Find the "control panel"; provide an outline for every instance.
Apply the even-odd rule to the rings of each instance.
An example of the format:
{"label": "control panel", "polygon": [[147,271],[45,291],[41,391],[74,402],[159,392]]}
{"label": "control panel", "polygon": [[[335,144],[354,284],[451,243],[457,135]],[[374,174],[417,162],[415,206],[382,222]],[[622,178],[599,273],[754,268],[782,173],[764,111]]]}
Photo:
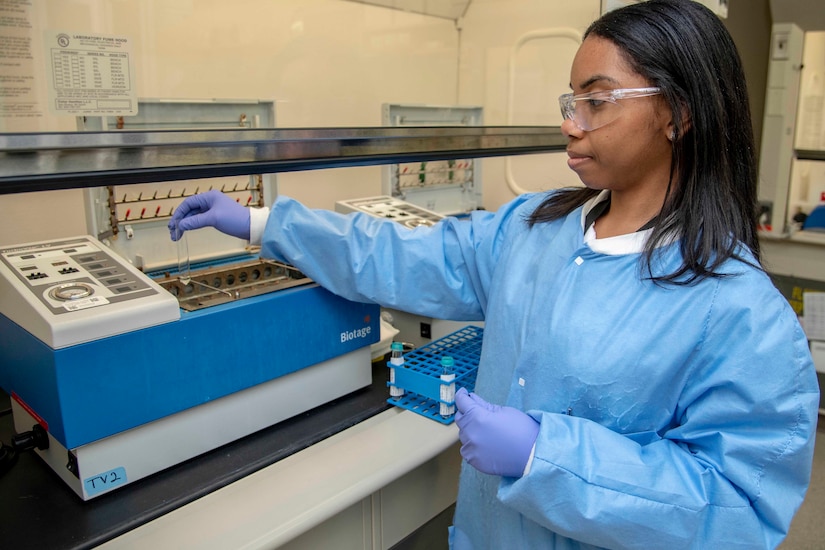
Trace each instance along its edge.
{"label": "control panel", "polygon": [[176,299],[146,276],[93,237],[82,236],[74,238],[26,244],[0,249],[0,312],[51,347],[56,349],[178,319],[181,315]]}

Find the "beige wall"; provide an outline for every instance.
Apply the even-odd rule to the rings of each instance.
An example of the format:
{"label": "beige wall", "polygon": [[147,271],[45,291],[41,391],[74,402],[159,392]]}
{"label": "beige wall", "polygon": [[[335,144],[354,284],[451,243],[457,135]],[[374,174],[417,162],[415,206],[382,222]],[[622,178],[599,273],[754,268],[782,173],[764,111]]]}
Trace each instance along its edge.
{"label": "beige wall", "polygon": [[[570,67],[579,43],[568,38],[542,37],[520,42],[529,36],[552,30],[571,31],[581,34],[600,13],[600,1],[594,0],[572,2],[517,0],[474,0],[466,14],[461,37],[461,53],[459,97],[461,103],[483,105],[485,109],[485,125],[560,125],[562,120],[558,104],[558,96],[569,91]],[[484,206],[488,209],[496,209],[522,191],[539,191],[569,185],[580,185],[578,178],[566,165],[566,153],[557,153],[548,155],[527,155],[509,158],[492,158],[482,160],[484,184]],[[511,63],[514,68],[511,79]]]}

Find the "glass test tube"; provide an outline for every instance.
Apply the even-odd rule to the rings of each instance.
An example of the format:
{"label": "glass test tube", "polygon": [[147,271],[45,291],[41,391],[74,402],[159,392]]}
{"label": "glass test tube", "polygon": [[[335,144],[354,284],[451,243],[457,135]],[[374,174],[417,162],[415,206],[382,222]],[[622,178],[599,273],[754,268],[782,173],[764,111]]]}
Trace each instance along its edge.
{"label": "glass test tube", "polygon": [[190,268],[190,261],[188,247],[187,233],[180,230],[176,222],[176,235],[178,236],[177,245],[178,267],[178,275],[182,284],[187,285],[191,281]]}

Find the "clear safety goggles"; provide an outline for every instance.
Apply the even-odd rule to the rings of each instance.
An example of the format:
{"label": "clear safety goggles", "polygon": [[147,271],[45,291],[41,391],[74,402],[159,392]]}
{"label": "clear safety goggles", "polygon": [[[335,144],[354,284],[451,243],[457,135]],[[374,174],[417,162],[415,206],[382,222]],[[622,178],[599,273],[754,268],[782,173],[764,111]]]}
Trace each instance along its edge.
{"label": "clear safety goggles", "polygon": [[559,100],[562,116],[566,119],[572,120],[580,130],[589,131],[600,128],[616,120],[621,115],[621,107],[618,100],[657,95],[661,93],[661,89],[657,87],[646,87],[644,88],[630,88],[599,91],[576,95],[571,93],[560,95]]}

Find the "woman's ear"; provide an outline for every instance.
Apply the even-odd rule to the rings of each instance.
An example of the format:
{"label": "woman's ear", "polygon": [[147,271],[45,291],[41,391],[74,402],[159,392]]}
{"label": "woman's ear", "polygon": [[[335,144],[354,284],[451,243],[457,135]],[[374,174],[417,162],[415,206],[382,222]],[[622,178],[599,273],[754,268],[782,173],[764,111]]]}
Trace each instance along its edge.
{"label": "woman's ear", "polygon": [[666,133],[667,139],[672,142],[676,141],[688,132],[691,126],[689,113],[687,108],[683,105],[681,109],[681,118],[678,130],[672,119],[668,125],[667,124]]}

